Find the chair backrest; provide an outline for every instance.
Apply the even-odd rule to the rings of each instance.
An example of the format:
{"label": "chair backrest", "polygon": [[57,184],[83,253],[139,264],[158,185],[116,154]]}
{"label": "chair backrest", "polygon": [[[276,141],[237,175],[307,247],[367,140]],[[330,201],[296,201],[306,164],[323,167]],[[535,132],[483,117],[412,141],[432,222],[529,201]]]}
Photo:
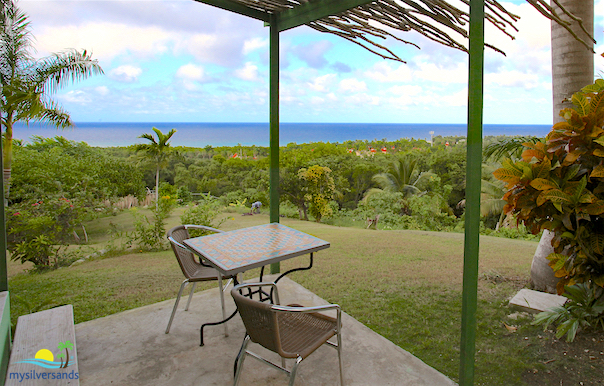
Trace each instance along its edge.
{"label": "chair backrest", "polygon": [[272,309],[272,304],[268,303],[263,303],[244,296],[236,289],[232,289],[231,294],[236,304],[242,320],[245,326],[246,330],[252,341],[261,345],[267,349],[282,355],[283,351],[281,347],[277,318],[277,313]]}
{"label": "chair backrest", "polygon": [[182,241],[189,238],[189,233],[184,225],[180,225],[171,229],[167,232],[167,236],[170,242],[173,251],[177,259],[183,273],[186,278],[191,278],[199,267],[201,265],[196,262],[192,252],[182,245]]}

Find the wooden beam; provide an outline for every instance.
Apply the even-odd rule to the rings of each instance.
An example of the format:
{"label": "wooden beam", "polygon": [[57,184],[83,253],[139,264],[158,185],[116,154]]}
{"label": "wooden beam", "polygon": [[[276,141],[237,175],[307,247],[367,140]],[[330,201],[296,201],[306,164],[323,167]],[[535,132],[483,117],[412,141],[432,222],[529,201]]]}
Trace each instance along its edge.
{"label": "wooden beam", "polygon": [[195,1],[206,4],[246,16],[266,22],[269,22],[270,17],[269,13],[254,9],[243,5],[234,1],[228,0],[195,0]]}
{"label": "wooden beam", "polygon": [[372,2],[374,0],[325,0],[321,1],[307,2],[294,8],[283,11],[277,14],[277,20],[279,31],[287,30],[328,16],[335,15],[348,10],[352,8]]}

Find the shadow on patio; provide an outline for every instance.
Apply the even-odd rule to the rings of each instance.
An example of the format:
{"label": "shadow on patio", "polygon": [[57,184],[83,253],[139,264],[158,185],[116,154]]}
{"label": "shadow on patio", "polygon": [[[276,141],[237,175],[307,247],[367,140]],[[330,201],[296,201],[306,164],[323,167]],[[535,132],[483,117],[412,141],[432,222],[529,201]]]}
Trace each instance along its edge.
{"label": "shadow on patio", "polygon": [[[187,300],[183,297],[169,334],[164,333],[174,300],[170,300],[75,325],[81,385],[228,385],[233,383],[233,364],[245,333],[241,319],[237,316],[228,323],[229,336],[225,338],[223,326],[212,326],[205,329],[205,347],[199,347],[199,328],[201,323],[220,320],[221,314],[217,288],[194,294],[189,311],[183,312]],[[343,312],[343,351],[345,385],[454,385],[451,380]],[[323,346],[300,365],[296,378],[296,385],[339,385],[337,354],[332,348]],[[244,364],[240,385],[286,385],[288,376],[249,357]],[[279,282],[279,292],[282,304],[297,303],[304,305],[319,305],[327,302],[293,281],[285,278]],[[250,350],[277,362],[280,357],[253,343]],[[228,313],[236,309],[230,294],[226,294]],[[291,359],[286,366],[291,369]],[[267,281],[276,279],[268,276]]]}

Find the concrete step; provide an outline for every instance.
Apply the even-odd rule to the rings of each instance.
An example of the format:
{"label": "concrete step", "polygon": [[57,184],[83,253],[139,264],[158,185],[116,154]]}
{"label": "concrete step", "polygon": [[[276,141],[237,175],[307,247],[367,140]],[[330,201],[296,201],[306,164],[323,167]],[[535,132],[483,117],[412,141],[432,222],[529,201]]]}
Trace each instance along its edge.
{"label": "concrete step", "polygon": [[526,312],[535,313],[541,312],[553,307],[563,305],[568,299],[562,296],[526,289],[521,289],[509,302],[510,307]]}

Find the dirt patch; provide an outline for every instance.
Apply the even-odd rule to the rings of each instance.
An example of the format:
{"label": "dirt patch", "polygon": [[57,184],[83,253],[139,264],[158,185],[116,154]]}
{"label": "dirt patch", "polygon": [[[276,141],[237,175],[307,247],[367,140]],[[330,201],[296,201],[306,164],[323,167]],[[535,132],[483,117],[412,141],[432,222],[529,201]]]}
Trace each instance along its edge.
{"label": "dirt patch", "polygon": [[580,332],[572,343],[556,339],[552,330],[544,333],[538,341],[532,344],[540,345],[538,349],[540,360],[540,366],[527,371],[523,378],[527,385],[536,386],[596,385],[604,385],[604,333]]}

